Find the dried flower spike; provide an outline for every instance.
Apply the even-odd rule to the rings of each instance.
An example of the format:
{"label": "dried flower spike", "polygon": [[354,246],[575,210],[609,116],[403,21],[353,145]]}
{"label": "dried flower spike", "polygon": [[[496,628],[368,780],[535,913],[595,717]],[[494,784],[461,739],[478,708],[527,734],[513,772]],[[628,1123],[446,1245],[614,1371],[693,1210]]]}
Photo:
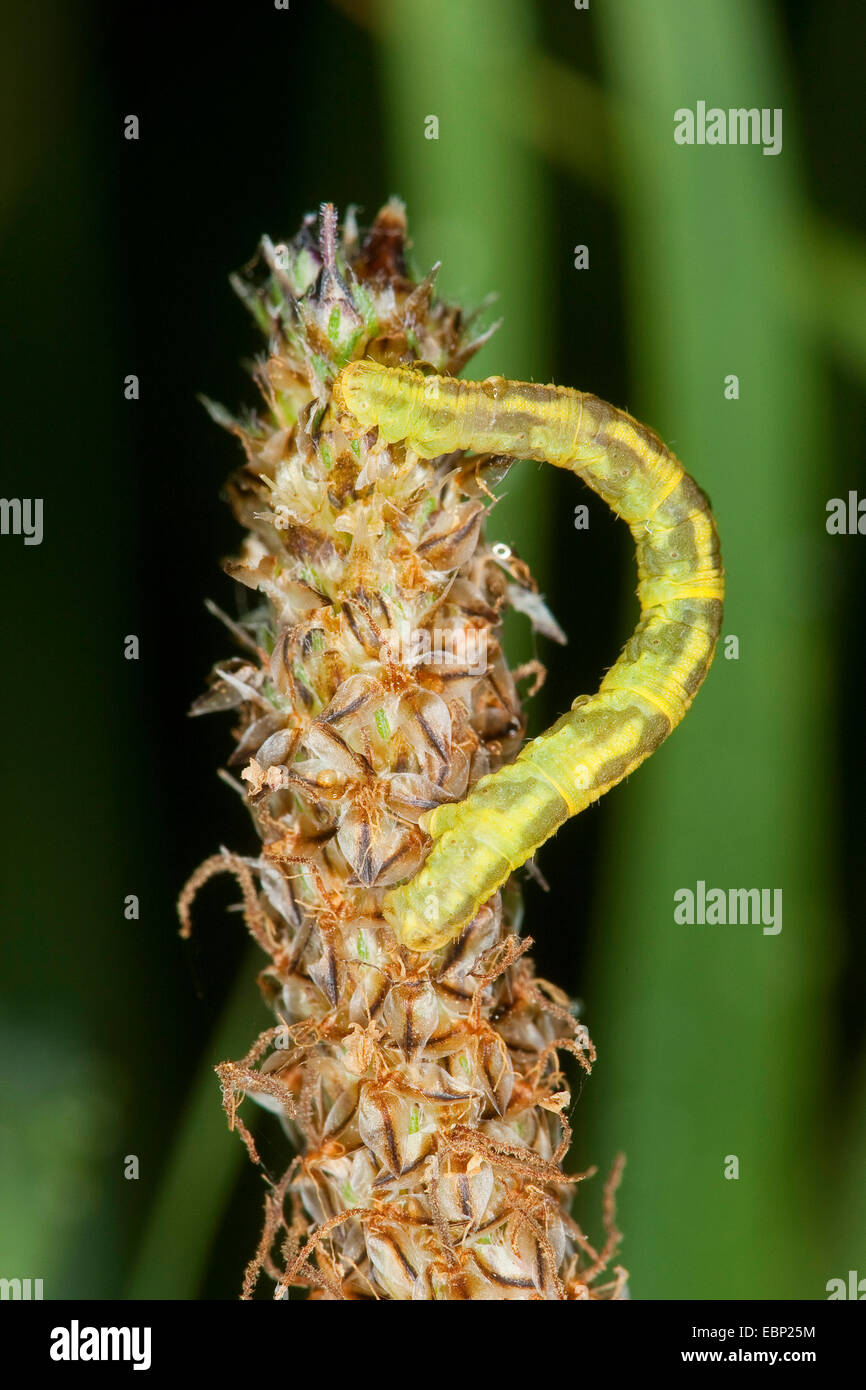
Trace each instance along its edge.
{"label": "dried flower spike", "polygon": [[376,429],[352,429],[332,398],[341,369],[359,359],[446,376],[457,373],[488,334],[470,341],[461,312],[434,298],[434,271],[418,283],[407,273],[404,209],[391,201],[361,238],[351,211],[341,231],[329,204],[288,246],[262,241],[262,272],[234,282],[269,341],[254,371],[266,409],[237,422],[213,406],[214,416],[240,438],[247,461],[231,485],[231,503],[247,532],[240,557],[227,570],[257,596],[246,616],[229,623],[242,654],[220,665],[194,712],[233,708],[238,718],[233,757],[262,849],[252,857],[217,854],[190,880],[179,904],[185,932],[194,893],[214,872],[232,872],[241,886],[246,924],[269,959],[260,981],[277,1020],[242,1061],[219,1066],[227,1114],[257,1159],[254,1141],[236,1111],[247,1094],[278,1114],[298,1154],[268,1189],[263,1234],[242,1291],[249,1298],[263,1270],[274,1281],[276,1297],[297,1286],[322,1299],[570,1300],[623,1297],[625,1271],[606,1272],[619,1240],[612,1214],[618,1164],[606,1189],[604,1246],[595,1251],[569,1212],[578,1175],[565,1174],[570,1098],[560,1059],[569,1053],[589,1072],[595,1050],[561,990],[535,977],[520,930],[521,898],[514,878],[490,896],[456,938],[431,953],[400,943],[382,912],[385,893],[415,876],[430,849],[425,817],[461,802],[480,779],[516,759],[526,727],[520,699],[500,645],[501,613],[511,603],[548,634],[559,634],[522,562],[495,554],[483,538],[482,519],[508,463],[494,450],[467,458],[459,446],[429,457]]}

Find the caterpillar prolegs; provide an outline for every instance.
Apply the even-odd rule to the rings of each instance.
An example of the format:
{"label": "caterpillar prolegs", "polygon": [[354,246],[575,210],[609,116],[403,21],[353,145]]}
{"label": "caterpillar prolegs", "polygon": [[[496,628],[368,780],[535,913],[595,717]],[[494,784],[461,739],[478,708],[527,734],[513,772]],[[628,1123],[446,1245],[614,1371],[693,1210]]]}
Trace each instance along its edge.
{"label": "caterpillar prolegs", "polygon": [[724,584],[717,533],[707,498],[655,434],[633,418],[592,395],[553,385],[537,385],[494,378],[477,383],[359,360],[344,368],[333,389],[336,405],[366,429],[376,426],[385,443],[401,441],[426,459],[462,449],[547,462],[574,472],[626,521],[636,542],[641,616],[635,632],[593,696],[581,696],[551,728],[525,746],[514,762],[479,780],[464,801],[437,806],[421,823],[434,842],[424,865],[411,880],[386,894],[382,911],[402,942],[415,950],[435,950],[460,933],[507,878],[570,818],[619,782],[652,753],[681,720],[709,669],[720,629]]}

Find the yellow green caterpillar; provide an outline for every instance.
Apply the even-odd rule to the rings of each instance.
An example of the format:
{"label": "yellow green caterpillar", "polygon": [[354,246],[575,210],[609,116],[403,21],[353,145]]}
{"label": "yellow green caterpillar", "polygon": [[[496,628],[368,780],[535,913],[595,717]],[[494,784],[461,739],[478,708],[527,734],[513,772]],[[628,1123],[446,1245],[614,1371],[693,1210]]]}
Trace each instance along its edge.
{"label": "yellow green caterpillar", "polygon": [[440,805],[421,822],[434,843],[416,877],[385,894],[383,914],[403,943],[414,950],[434,950],[458,935],[509,876],[568,820],[619,782],[652,753],[682,719],[711,664],[721,624],[724,583],[717,532],[707,498],[655,434],[633,418],[592,395],[553,385],[538,385],[495,378],[475,383],[361,360],[344,367],[333,388],[337,407],[390,444],[400,441],[426,459],[462,449],[547,462],[574,472],[628,524],[636,543],[641,616],[635,632],[594,696],[581,696],[549,730],[526,745],[514,762],[479,780],[464,801]]}

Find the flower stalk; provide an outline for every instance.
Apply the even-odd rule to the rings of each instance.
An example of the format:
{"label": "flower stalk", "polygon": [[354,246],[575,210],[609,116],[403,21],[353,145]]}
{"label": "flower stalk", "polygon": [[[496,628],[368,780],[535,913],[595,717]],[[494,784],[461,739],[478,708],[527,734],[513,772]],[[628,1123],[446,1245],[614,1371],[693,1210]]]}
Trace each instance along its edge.
{"label": "flower stalk", "polygon": [[416,873],[430,846],[419,819],[437,805],[462,799],[479,778],[516,757],[526,728],[517,680],[544,675],[538,664],[512,673],[501,647],[501,621],[508,605],[527,613],[536,628],[563,641],[523,562],[484,539],[483,522],[509,461],[455,453],[426,461],[404,446],[345,435],[331,397],[335,377],[357,357],[456,374],[488,336],[434,294],[435,268],[418,282],[409,273],[404,209],[392,200],[362,237],[350,212],[341,230],[330,204],[286,246],[263,239],[259,267],[233,282],[268,340],[253,372],[265,407],[237,421],[213,405],[211,411],[242,443],[246,461],[230,485],[230,502],[247,535],[228,572],[255,597],[242,618],[227,621],[241,654],[218,665],[194,713],[231,709],[237,714],[233,765],[261,846],[250,856],[222,852],[200,866],[178,904],[186,933],[194,894],[214,873],[231,872],[241,888],[246,925],[268,959],[259,982],[276,1020],[242,1060],[218,1066],[228,1118],[257,1162],[256,1142],[237,1111],[246,1095],[277,1113],[297,1153],[280,1179],[269,1184],[262,1237],[243,1284],[249,1298],[264,1271],[280,1296],[297,1287],[320,1299],[566,1300],[623,1297],[625,1271],[606,1272],[618,1244],[612,1196],[620,1164],[607,1187],[604,1248],[595,1250],[570,1212],[575,1186],[587,1175],[566,1173],[571,1098],[562,1062],[568,1054],[588,1073],[596,1051],[562,991],[533,974],[516,877],[486,903],[456,941],[433,953],[401,947],[380,911],[385,891]]}

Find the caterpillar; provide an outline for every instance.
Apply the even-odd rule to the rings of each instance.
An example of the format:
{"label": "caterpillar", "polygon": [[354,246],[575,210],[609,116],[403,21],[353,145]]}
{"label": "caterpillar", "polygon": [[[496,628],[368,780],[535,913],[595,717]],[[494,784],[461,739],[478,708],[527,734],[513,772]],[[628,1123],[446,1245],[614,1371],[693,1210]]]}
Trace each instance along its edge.
{"label": "caterpillar", "polygon": [[656,435],[626,413],[589,394],[554,385],[537,385],[494,377],[477,383],[359,360],[344,367],[333,388],[337,408],[390,444],[400,442],[426,459],[463,449],[546,462],[575,473],[628,524],[636,544],[641,615],[635,632],[593,696],[579,696],[565,715],[522,749],[515,761],[480,779],[463,801],[439,805],[421,821],[433,842],[428,858],[413,878],[386,893],[381,910],[402,943],[414,950],[435,951],[460,933],[509,876],[569,819],[618,783],[651,754],[683,718],[711,664],[721,624],[724,584],[718,537],[708,498]]}

